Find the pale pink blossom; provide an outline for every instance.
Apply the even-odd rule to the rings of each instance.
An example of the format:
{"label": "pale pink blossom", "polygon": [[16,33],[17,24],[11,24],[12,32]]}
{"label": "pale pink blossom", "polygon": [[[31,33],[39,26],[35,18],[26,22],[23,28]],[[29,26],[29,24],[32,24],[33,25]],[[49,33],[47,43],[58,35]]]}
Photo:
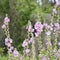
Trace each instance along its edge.
{"label": "pale pink blossom", "polygon": [[13,52],[13,56],[17,58],[19,56],[19,52],[15,49]]}
{"label": "pale pink blossom", "polygon": [[40,33],[39,32],[35,32],[35,37],[38,37]]}
{"label": "pale pink blossom", "polygon": [[4,22],[6,25],[10,22],[10,19],[7,17],[5,17]]}
{"label": "pale pink blossom", "polygon": [[4,44],[8,47],[11,47],[11,45],[9,42],[7,43]]}
{"label": "pale pink blossom", "polygon": [[45,57],[43,57],[42,60],[47,60],[47,58]]}
{"label": "pale pink blossom", "polygon": [[6,25],[4,23],[2,26],[2,29],[5,29],[6,27]]}
{"label": "pale pink blossom", "polygon": [[53,24],[57,27],[59,27],[59,23],[55,23]]}
{"label": "pale pink blossom", "polygon": [[25,39],[22,45],[22,47],[26,47],[28,44],[28,43]]}
{"label": "pale pink blossom", "polygon": [[34,26],[35,30],[36,30],[35,35],[37,38],[39,35],[39,33],[40,35],[43,30],[43,24],[40,23],[42,22],[36,22]]}
{"label": "pale pink blossom", "polygon": [[8,51],[11,52],[15,49],[14,48],[12,45],[9,49],[8,47]]}
{"label": "pale pink blossom", "polygon": [[6,43],[10,40],[8,38],[5,38],[5,43]]}
{"label": "pale pink blossom", "polygon": [[49,29],[52,27],[49,25],[45,26]]}
{"label": "pale pink blossom", "polygon": [[14,46],[11,46],[10,49],[13,50],[14,50]]}
{"label": "pale pink blossom", "polygon": [[60,1],[57,1],[56,4],[57,8],[58,7],[60,6]]}
{"label": "pale pink blossom", "polygon": [[9,42],[12,43],[13,43],[13,41],[10,37],[9,39]]}
{"label": "pale pink blossom", "polygon": [[27,55],[30,53],[30,49],[26,49],[26,51],[25,51]]}
{"label": "pale pink blossom", "polygon": [[36,22],[34,26],[35,29],[39,32],[41,32],[43,28],[43,24],[42,26],[41,22]]}
{"label": "pale pink blossom", "polygon": [[57,11],[54,7],[53,12],[55,14],[57,14]]}
{"label": "pale pink blossom", "polygon": [[58,42],[59,47],[60,46],[60,42]]}

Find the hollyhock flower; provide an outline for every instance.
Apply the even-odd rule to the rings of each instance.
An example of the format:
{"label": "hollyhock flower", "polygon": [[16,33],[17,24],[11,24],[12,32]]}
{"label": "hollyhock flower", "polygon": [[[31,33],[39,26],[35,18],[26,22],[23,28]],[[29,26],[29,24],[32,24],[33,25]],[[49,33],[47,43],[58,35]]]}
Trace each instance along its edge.
{"label": "hollyhock flower", "polygon": [[22,45],[22,47],[26,47],[28,44],[28,43],[25,39]]}
{"label": "hollyhock flower", "polygon": [[55,25],[54,29],[59,30],[60,28],[60,24],[58,23],[54,23],[54,27]]}
{"label": "hollyhock flower", "polygon": [[47,58],[45,57],[43,57],[42,60],[47,60]]}
{"label": "hollyhock flower", "polygon": [[10,49],[13,50],[14,50],[14,46],[11,46]]}
{"label": "hollyhock flower", "polygon": [[33,38],[29,38],[31,39],[28,41],[29,44],[32,43]]}
{"label": "hollyhock flower", "polygon": [[11,20],[7,17],[5,17],[4,22],[6,24],[8,24],[10,21]]}
{"label": "hollyhock flower", "polygon": [[50,35],[51,33],[49,30],[47,33],[46,31],[46,35]]}
{"label": "hollyhock flower", "polygon": [[53,24],[57,27],[59,27],[59,23],[55,23]]}
{"label": "hollyhock flower", "polygon": [[5,45],[10,46],[12,45],[10,44],[14,42],[13,41],[11,38],[7,39],[9,38],[5,38]]}
{"label": "hollyhock flower", "polygon": [[32,32],[34,32],[34,29],[32,29]]}
{"label": "hollyhock flower", "polygon": [[9,42],[12,43],[13,43],[13,41],[10,37],[9,39]]}
{"label": "hollyhock flower", "polygon": [[7,42],[12,43],[13,43],[13,41],[10,37],[9,40],[7,37],[5,40],[6,44]]}
{"label": "hollyhock flower", "polygon": [[6,25],[4,23],[2,26],[2,29],[5,29],[6,27]]}
{"label": "hollyhock flower", "polygon": [[60,42],[58,42],[59,47],[60,46]]}
{"label": "hollyhock flower", "polygon": [[25,51],[27,55],[30,53],[30,49],[26,49],[26,51]]}
{"label": "hollyhock flower", "polygon": [[8,38],[5,38],[5,43],[6,43],[10,40]]}
{"label": "hollyhock flower", "polygon": [[14,48],[12,45],[9,49],[8,47],[8,51],[11,52],[15,49]]}
{"label": "hollyhock flower", "polygon": [[34,28],[38,31],[42,31],[43,25],[42,26],[41,22],[36,22],[34,26]]}
{"label": "hollyhock flower", "polygon": [[13,56],[17,58],[19,56],[19,52],[15,49],[13,52]]}
{"label": "hollyhock flower", "polygon": [[11,47],[11,44],[8,42],[4,44],[8,47]]}
{"label": "hollyhock flower", "polygon": [[60,1],[57,1],[56,4],[57,8],[58,7],[60,6]]}
{"label": "hollyhock flower", "polygon": [[39,36],[39,35],[43,30],[43,24],[42,26],[41,22],[36,22],[34,26],[35,30],[36,30],[35,35],[35,36]]}
{"label": "hollyhock flower", "polygon": [[40,33],[39,32],[35,32],[35,37],[38,37]]}
{"label": "hollyhock flower", "polygon": [[53,12],[55,14],[57,14],[57,11],[54,7]]}

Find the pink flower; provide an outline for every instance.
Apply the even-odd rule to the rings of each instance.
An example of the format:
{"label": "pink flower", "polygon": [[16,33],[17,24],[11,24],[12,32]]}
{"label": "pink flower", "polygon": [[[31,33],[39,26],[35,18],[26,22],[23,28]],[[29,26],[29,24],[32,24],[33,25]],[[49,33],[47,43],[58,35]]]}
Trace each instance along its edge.
{"label": "pink flower", "polygon": [[35,35],[37,38],[42,31],[43,31],[43,24],[42,26],[41,22],[36,22],[34,26],[35,30],[36,30]]}
{"label": "pink flower", "polygon": [[59,27],[59,23],[55,23],[53,24],[57,27]]}
{"label": "pink flower", "polygon": [[34,26],[34,27],[37,31],[41,32],[43,28],[43,24],[42,26],[41,22],[36,22]]}
{"label": "pink flower", "polygon": [[59,47],[60,46],[60,42],[58,42]]}
{"label": "pink flower", "polygon": [[19,56],[19,52],[15,49],[13,52],[13,56],[17,58]]}
{"label": "pink flower", "polygon": [[8,40],[9,42],[8,38],[5,38],[5,45],[11,45],[9,44],[11,43],[8,44]]}
{"label": "pink flower", "polygon": [[60,1],[57,1],[56,4],[57,8],[58,7],[60,6]]}
{"label": "pink flower", "polygon": [[57,14],[57,11],[54,7],[53,12],[55,14]]}
{"label": "pink flower", "polygon": [[12,43],[13,43],[13,41],[10,37],[9,39],[9,42]]}
{"label": "pink flower", "polygon": [[28,43],[25,39],[22,45],[22,47],[26,47],[28,44]]}
{"label": "pink flower", "polygon": [[45,57],[43,57],[42,60],[47,60],[47,58]]}
{"label": "pink flower", "polygon": [[46,31],[46,35],[50,35],[51,33],[49,30],[47,33]]}
{"label": "pink flower", "polygon": [[12,45],[10,44],[14,42],[13,41],[11,38],[7,39],[9,38],[5,38],[5,45],[10,46]]}
{"label": "pink flower", "polygon": [[14,47],[12,46],[9,48],[12,50],[14,50]]}
{"label": "pink flower", "polygon": [[40,33],[39,32],[35,32],[35,37],[38,37]]}
{"label": "pink flower", "polygon": [[49,29],[52,27],[49,25],[45,26]]}
{"label": "pink flower", "polygon": [[26,54],[29,54],[30,53],[30,49],[26,49]]}
{"label": "pink flower", "polygon": [[8,42],[4,44],[8,47],[11,47],[11,44]]}
{"label": "pink flower", "polygon": [[34,32],[34,29],[32,29],[32,32]]}
{"label": "pink flower", "polygon": [[11,52],[15,49],[14,48],[12,45],[9,49],[8,47],[8,51]]}
{"label": "pink flower", "polygon": [[5,44],[7,47],[11,47],[11,43],[13,43],[13,40],[10,38],[5,38]]}
{"label": "pink flower", "polygon": [[6,27],[6,25],[4,23],[2,26],[2,29],[5,29]]}
{"label": "pink flower", "polygon": [[7,17],[5,17],[4,22],[6,24],[8,24],[10,21],[11,20]]}

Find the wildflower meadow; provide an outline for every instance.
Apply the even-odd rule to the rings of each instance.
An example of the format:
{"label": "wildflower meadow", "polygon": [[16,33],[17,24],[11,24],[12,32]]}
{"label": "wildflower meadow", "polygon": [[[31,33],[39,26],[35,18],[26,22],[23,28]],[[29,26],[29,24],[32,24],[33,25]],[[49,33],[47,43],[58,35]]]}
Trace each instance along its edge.
{"label": "wildflower meadow", "polygon": [[[31,13],[28,13],[28,15],[27,15],[28,10],[27,11],[25,11],[25,13],[27,16],[24,15],[24,16],[22,15],[22,17],[20,16],[20,19],[19,16],[17,17],[17,15],[19,15],[19,13],[16,11],[17,12],[17,15],[14,15],[14,12],[13,15],[11,14],[11,16],[9,16],[9,14],[6,14],[3,16],[3,21],[1,25],[1,28],[3,32],[3,35],[5,35],[2,37],[4,41],[3,42],[4,42],[4,46],[5,48],[0,48],[0,51],[2,51],[0,52],[2,54],[0,55],[0,60],[60,60],[60,0],[59,0],[54,3],[53,7],[51,6],[51,7],[49,7],[51,9],[51,11],[50,10],[48,12],[51,12],[49,13],[50,15],[48,17],[45,17],[45,16],[47,16],[46,14],[47,14],[47,12],[43,10],[44,7],[43,6],[45,6],[45,5],[43,5],[43,3],[41,2],[42,0],[38,0],[38,2],[35,3],[38,4],[39,7],[36,7],[36,10],[31,12]],[[13,19],[15,17],[19,18],[19,19],[16,20],[16,22],[14,22],[15,20]],[[20,37],[20,39],[22,39],[22,43],[21,40],[17,40],[18,38],[17,36],[19,36]],[[23,14],[21,12],[25,10],[23,8],[22,11],[20,11],[20,14]],[[24,19],[24,16],[25,16],[25,19],[27,19],[27,20],[21,20],[21,19]],[[16,25],[16,23],[18,24],[18,26],[15,26],[13,24],[15,24]],[[20,33],[22,35],[22,37],[19,36]],[[34,7],[31,7],[30,11],[31,11],[31,9],[33,10],[32,8]],[[38,11],[38,8],[41,9]],[[26,17],[29,15],[29,18]],[[15,27],[15,30],[12,29]],[[14,32],[17,29],[17,31],[16,32]],[[27,0],[27,3],[28,3],[28,0]],[[27,6],[26,6],[26,9],[27,9]],[[20,31],[19,28],[21,28]],[[25,28],[25,29],[22,29],[22,28]],[[22,2],[22,0],[20,2]],[[30,16],[29,14],[31,14]],[[12,18],[11,16],[13,16]],[[22,33],[22,31],[24,32]],[[18,32],[18,34],[16,32]],[[13,38],[15,36],[15,38]],[[20,44],[18,45],[18,43]],[[33,1],[31,2],[32,3]],[[53,4],[53,3],[50,3]],[[10,6],[13,7],[13,6]],[[48,8],[47,9],[48,10]],[[34,12],[36,12],[34,13]],[[41,12],[43,12],[41,13]],[[22,22],[23,21],[23,23]],[[22,25],[22,24],[24,24]],[[18,35],[16,36],[16,35]],[[23,40],[23,39],[25,39]],[[15,43],[15,42],[17,42]],[[25,2],[25,1],[24,1]],[[18,2],[19,3],[19,2]],[[36,5],[37,6],[37,5]],[[43,6],[42,5],[43,5]],[[47,5],[46,5],[47,6]],[[22,7],[22,6],[21,6]],[[19,8],[19,7],[18,7]],[[29,7],[30,8],[30,7]],[[45,8],[46,9],[46,8]],[[42,10],[43,10],[43,11]],[[40,11],[40,12],[39,11]],[[44,12],[43,11],[44,11]],[[13,15],[14,15],[14,16]],[[45,18],[44,17],[45,17]],[[35,19],[35,20],[34,19]],[[12,23],[13,22],[13,23]],[[18,23],[17,22],[18,22]],[[18,27],[19,26],[19,27]],[[12,32],[11,32],[12,31]],[[14,33],[13,33],[14,32]],[[16,38],[16,39],[15,38]],[[15,40],[14,39],[15,39]],[[16,40],[16,41],[15,40]],[[21,43],[20,42],[21,42]],[[3,45],[3,44],[2,45]],[[18,47],[19,46],[19,47]]]}

